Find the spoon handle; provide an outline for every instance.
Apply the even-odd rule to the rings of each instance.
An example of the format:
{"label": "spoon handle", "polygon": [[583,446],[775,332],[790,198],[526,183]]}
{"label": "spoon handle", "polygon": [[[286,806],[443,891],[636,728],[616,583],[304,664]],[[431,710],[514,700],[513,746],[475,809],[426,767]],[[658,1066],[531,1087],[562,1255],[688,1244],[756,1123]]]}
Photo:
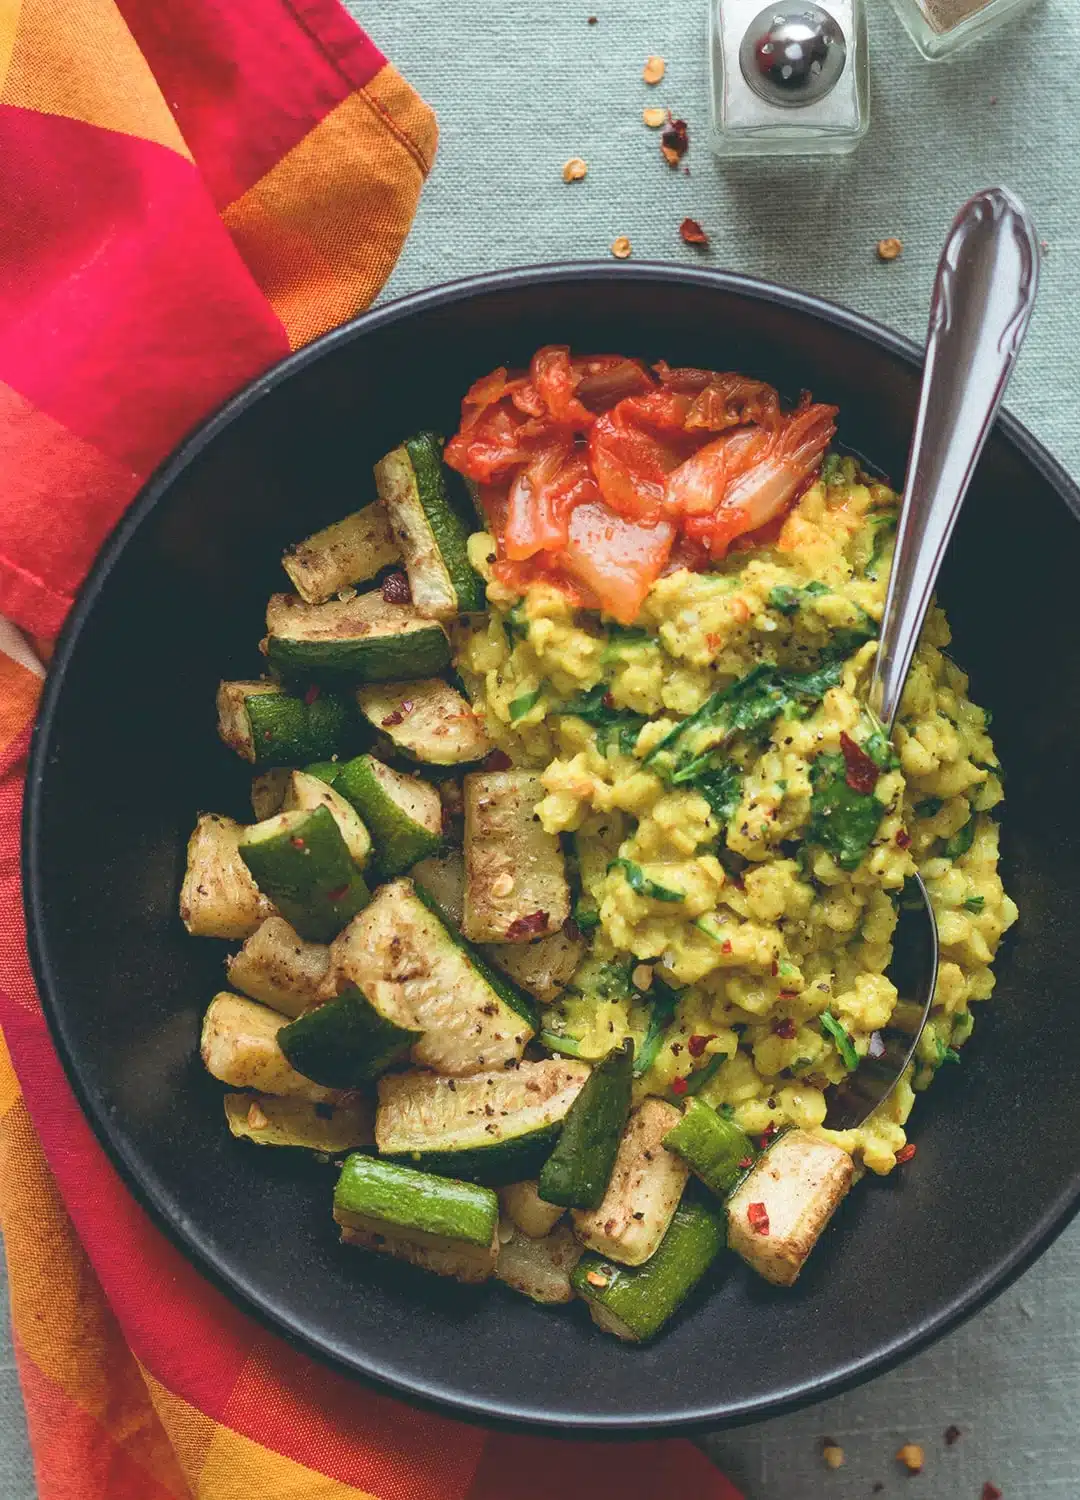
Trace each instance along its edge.
{"label": "spoon handle", "polygon": [[955,219],[939,263],[931,306],[923,385],[909,458],[894,557],[868,702],[890,734],[910,664],[957,515],[994,420],[1029,323],[1038,283],[1039,249],[1034,227],[1021,202],[1001,187],[984,190],[966,203]]}

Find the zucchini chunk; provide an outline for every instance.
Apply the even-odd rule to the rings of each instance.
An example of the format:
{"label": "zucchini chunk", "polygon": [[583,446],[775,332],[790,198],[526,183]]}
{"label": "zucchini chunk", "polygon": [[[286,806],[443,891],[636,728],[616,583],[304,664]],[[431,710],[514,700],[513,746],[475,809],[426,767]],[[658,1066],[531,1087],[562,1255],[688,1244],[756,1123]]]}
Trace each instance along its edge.
{"label": "zucchini chunk", "polygon": [[361,712],[375,728],[388,736],[396,750],[412,760],[435,765],[465,764],[481,760],[493,748],[480,719],[464,697],[439,678],[432,678],[422,681],[389,683],[357,689],[356,699]]}
{"label": "zucchini chunk", "polygon": [[368,829],[354,806],[340,792],[320,778],[301,771],[294,771],[289,779],[283,803],[283,811],[298,810],[313,811],[321,805],[327,808],[336,824],[351,858],[358,869],[363,869],[371,853],[372,843]]}
{"label": "zucchini chunk", "polygon": [[405,1030],[423,1033],[410,1050],[413,1062],[448,1075],[461,1076],[517,1062],[535,1029],[534,1018],[517,1010],[518,996],[506,985],[492,982],[484,965],[422,900],[411,880],[403,878],[380,888],[369,906],[340,935],[331,946],[331,970],[326,989],[355,985],[383,1019]]}
{"label": "zucchini chunk", "polygon": [[305,1012],[279,1033],[278,1042],[285,1055],[298,1072],[330,1087],[352,1089],[362,1086],[403,1056],[420,1036],[418,1031],[403,1028],[383,1018],[355,986],[346,986],[336,997]]}
{"label": "zucchini chunk", "polygon": [[324,804],[311,811],[297,810],[282,812],[243,831],[238,852],[261,890],[272,896],[281,913],[304,939],[316,942],[328,941],[367,903],[370,894],[351,857],[332,814]]}
{"label": "zucchini chunk", "polygon": [[385,507],[376,501],[290,547],[282,557],[282,565],[300,597],[310,604],[322,603],[351,586],[371,579],[384,568],[401,560],[400,549],[394,539]]}
{"label": "zucchini chunk", "polygon": [[498,1194],[502,1213],[520,1232],[530,1238],[541,1239],[548,1235],[565,1212],[561,1207],[546,1202],[539,1197],[537,1181],[526,1180],[501,1187]]}
{"label": "zucchini chunk", "polygon": [[[549,936],[529,944],[499,944],[485,945],[482,951],[488,959],[544,1006],[556,1002],[573,977],[584,954],[585,943],[582,937],[570,937],[561,929]],[[415,879],[422,883],[419,868],[413,871]]]}
{"label": "zucchini chunk", "polygon": [[570,912],[570,893],[558,837],[543,830],[534,809],[545,793],[539,774],[529,771],[473,772],[464,778],[465,831],[464,840],[466,875],[463,935],[477,942],[525,943],[560,930]]}
{"label": "zucchini chunk", "polygon": [[247,998],[223,991],[218,993],[206,1011],[200,1043],[202,1060],[211,1075],[235,1089],[246,1088],[273,1095],[301,1098],[313,1103],[336,1102],[337,1093],[297,1073],[288,1062],[278,1045],[277,1036],[283,1022],[278,1013]]}
{"label": "zucchini chunk", "polygon": [[239,842],[245,828],[228,816],[201,813],[187,844],[187,866],[179,897],[179,914],[188,932],[193,935],[238,940],[248,937],[266,918],[276,913],[271,899],[259,890],[239,852]]}
{"label": "zucchini chunk", "polygon": [[251,804],[256,821],[261,821],[282,810],[291,773],[287,767],[270,768],[258,774],[252,779],[251,794]]}
{"label": "zucchini chunk", "polygon": [[630,1109],[632,1084],[633,1040],[629,1039],[597,1063],[577,1096],[558,1141],[540,1173],[538,1191],[542,1200],[565,1207],[595,1211],[603,1200],[611,1178]]}
{"label": "zucchini chunk", "polygon": [[814,1245],[852,1184],[853,1168],[851,1157],[841,1149],[798,1128],[781,1135],[728,1200],[728,1244],[755,1270],[774,1285],[790,1286],[795,1282]]}
{"label": "zucchini chunk", "polygon": [[530,1238],[514,1229],[506,1242],[500,1243],[494,1275],[507,1285],[538,1303],[553,1305],[569,1303],[573,1297],[571,1274],[584,1252],[568,1226],[559,1226],[543,1238]]}
{"label": "zucchini chunk", "polygon": [[608,1188],[598,1208],[593,1211],[573,1210],[574,1230],[585,1245],[605,1257],[627,1265],[641,1265],[654,1254],[667,1231],[686,1184],[689,1170],[682,1159],[663,1149],[663,1136],[679,1121],[678,1111],[662,1100],[650,1097],[631,1115],[621,1141]]}
{"label": "zucchini chunk", "polygon": [[329,1154],[335,1154],[371,1144],[372,1136],[371,1114],[366,1102],[354,1096],[337,1103],[314,1103],[306,1099],[276,1097],[263,1094],[231,1093],[224,1098],[226,1120],[233,1136],[263,1146],[298,1148]]}
{"label": "zucchini chunk", "polygon": [[574,1291],[587,1302],[594,1324],[624,1340],[638,1343],[654,1337],[677,1310],[725,1246],[724,1208],[702,1196],[685,1199],[676,1209],[666,1234],[650,1260],[632,1268],[612,1263],[590,1252],[581,1257],[570,1278]]}
{"label": "zucchini chunk", "polygon": [[424,431],[387,454],[374,468],[376,487],[390,521],[391,529],[403,557],[414,603],[423,615],[450,619],[462,613],[482,611],[486,608],[485,585],[469,561],[467,549],[469,530],[449,499],[442,461],[442,438]]}
{"label": "zucchini chunk", "polygon": [[[346,601],[334,600],[313,606],[294,595],[272,595],[268,604],[266,650],[271,665],[284,674],[333,680],[345,676],[367,683],[430,676],[450,663],[450,643],[443,625],[419,614],[412,606],[388,603],[378,590]],[[304,757],[309,760],[319,759],[319,752]]]}
{"label": "zucchini chunk", "polygon": [[490,1185],[508,1184],[537,1171],[549,1154],[573,1104],[590,1075],[586,1065],[562,1059],[549,1059],[456,1079],[445,1078],[426,1072],[393,1073],[379,1080],[376,1119],[376,1144],[380,1155],[409,1162],[422,1169]]}
{"label": "zucchini chunk", "polygon": [[296,1017],[315,1002],[329,967],[329,947],[305,942],[283,918],[275,916],[267,919],[248,937],[239,952],[226,959],[226,976],[233,988],[289,1017]]}
{"label": "zucchini chunk", "polygon": [[416,777],[399,772],[370,755],[362,755],[339,766],[333,790],[347,801],[368,826],[375,841],[379,873],[386,878],[403,873],[418,861],[434,853],[442,839],[442,803],[437,789]]}
{"label": "zucchini chunk", "polygon": [[691,1170],[713,1193],[722,1198],[732,1191],[756,1160],[758,1153],[750,1139],[733,1121],[724,1118],[702,1100],[691,1098],[686,1103],[682,1117],[664,1138],[663,1145],[683,1158]]}
{"label": "zucchini chunk", "polygon": [[454,1181],[356,1153],[347,1158],[334,1193],[334,1218],[341,1228],[343,1242],[381,1251],[424,1268],[466,1282],[481,1282],[493,1274],[498,1248],[498,1201],[493,1191],[477,1185]]}
{"label": "zucchini chunk", "polygon": [[410,874],[417,888],[425,894],[454,926],[460,930],[464,903],[464,858],[460,849],[450,849],[442,853],[425,859],[412,868]]}
{"label": "zucchini chunk", "polygon": [[338,753],[347,737],[352,716],[346,700],[331,694],[320,694],[311,700],[290,695],[274,682],[264,681],[221,681],[216,698],[219,737],[249,763],[264,766],[293,766]]}

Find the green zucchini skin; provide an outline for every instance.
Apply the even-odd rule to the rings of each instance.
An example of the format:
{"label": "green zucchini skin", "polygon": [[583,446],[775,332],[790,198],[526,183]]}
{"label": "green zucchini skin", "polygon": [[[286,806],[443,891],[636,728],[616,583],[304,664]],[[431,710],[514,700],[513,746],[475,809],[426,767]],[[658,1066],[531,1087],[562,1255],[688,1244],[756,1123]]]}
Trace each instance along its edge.
{"label": "green zucchini skin", "polygon": [[442,458],[443,438],[432,432],[420,432],[386,455],[375,467],[376,486],[387,513],[394,537],[402,552],[414,602],[420,611],[438,619],[486,609],[485,584],[469,562],[467,545],[470,528],[450,497]]}
{"label": "green zucchini skin", "polygon": [[345,1227],[358,1220],[384,1224],[391,1232],[407,1235],[414,1233],[484,1247],[491,1244],[498,1220],[498,1199],[487,1187],[447,1179],[355,1152],[346,1159],[334,1192],[334,1218]]}
{"label": "green zucchini skin", "polygon": [[315,761],[301,768],[308,775],[320,780],[333,787],[337,777],[342,768],[342,762],[327,759]]}
{"label": "green zucchini skin", "polygon": [[335,998],[307,1011],[278,1033],[278,1044],[291,1065],[304,1076],[332,1088],[354,1089],[373,1079],[405,1054],[421,1033],[399,1027],[380,1016],[355,986],[348,986]]}
{"label": "green zucchini skin", "polygon": [[758,1154],[751,1140],[733,1121],[725,1119],[704,1101],[693,1098],[687,1101],[682,1118],[663,1138],[664,1147],[679,1154],[698,1178],[717,1196],[723,1198],[733,1189],[752,1166]]}
{"label": "green zucchini skin", "polygon": [[[292,595],[272,595],[267,610],[266,652],[270,664],[284,676],[331,683],[343,681],[373,683],[431,677],[450,664],[451,649],[447,633],[438,621],[423,618],[410,606],[387,604],[378,591],[352,600],[310,605]],[[318,751],[306,758],[320,759]]]}
{"label": "green zucchini skin", "polygon": [[[404,873],[419,861],[435,853],[442,843],[441,804],[437,793],[425,783],[382,766],[372,756],[362,755],[336,767],[334,789],[350,802],[370,830],[378,870],[385,879]],[[422,824],[394,799],[387,787],[394,784],[413,785],[417,798],[433,799],[437,829]]]}
{"label": "green zucchini skin", "polygon": [[671,1318],[715,1260],[726,1244],[726,1223],[723,1207],[703,1195],[683,1198],[660,1245],[650,1259],[638,1267],[621,1266],[587,1250],[570,1276],[574,1291],[589,1303],[594,1322],[627,1341],[640,1342],[653,1338]]}
{"label": "green zucchini skin", "polygon": [[239,852],[255,881],[302,938],[314,942],[328,942],[369,902],[368,888],[356,868],[330,810],[322,805],[309,812],[284,813],[251,827],[241,837]]}
{"label": "green zucchini skin", "polygon": [[353,715],[346,700],[335,695],[321,693],[311,702],[283,693],[252,695],[245,700],[245,708],[250,725],[255,764],[259,766],[296,766],[338,753],[347,740]]}
{"label": "green zucchini skin", "polygon": [[385,1154],[380,1159],[398,1162],[442,1176],[448,1176],[493,1187],[505,1186],[529,1176],[535,1176],[551,1153],[563,1127],[561,1121],[534,1131],[517,1140],[502,1141],[489,1148]]}
{"label": "green zucchini skin", "polygon": [[537,1008],[531,997],[506,975],[489,963],[476,947],[465,939],[452,921],[428,892],[421,886],[415,884],[414,888],[418,898],[443,924],[455,945],[465,953],[471,965],[480,976],[508,1006],[524,1019],[535,1035],[540,1030],[539,1015]]}
{"label": "green zucchini skin", "polygon": [[563,1207],[595,1210],[603,1199],[611,1177],[620,1141],[631,1108],[633,1041],[629,1039],[597,1063],[570,1110],[558,1142],[540,1172],[538,1191],[543,1200]]}

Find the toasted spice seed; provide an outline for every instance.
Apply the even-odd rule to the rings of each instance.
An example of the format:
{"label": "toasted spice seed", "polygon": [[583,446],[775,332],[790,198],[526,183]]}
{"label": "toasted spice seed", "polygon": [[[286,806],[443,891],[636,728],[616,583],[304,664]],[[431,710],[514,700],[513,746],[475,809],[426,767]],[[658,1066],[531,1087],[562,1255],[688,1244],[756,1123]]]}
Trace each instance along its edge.
{"label": "toasted spice seed", "polygon": [[698,221],[688,217],[681,222],[679,231],[681,239],[687,244],[704,248],[709,245],[709,237]]}
{"label": "toasted spice seed", "polygon": [[952,1423],[944,1432],[944,1440],[946,1445],[951,1447],[959,1440],[962,1435],[962,1429]]}
{"label": "toasted spice seed", "polygon": [[568,183],[581,180],[586,177],[588,168],[586,162],[581,157],[573,157],[566,161],[562,169],[563,180]]}
{"label": "toasted spice seed", "polygon": [[920,1473],[924,1467],[925,1457],[923,1447],[913,1443],[906,1443],[897,1451],[896,1460],[906,1468],[912,1474]]}
{"label": "toasted spice seed", "polygon": [[606,1288],[609,1284],[609,1280],[596,1271],[589,1271],[586,1276],[586,1279],[590,1284],[599,1288]]}
{"label": "toasted spice seed", "polygon": [[660,107],[648,107],[643,110],[643,122],[651,129],[657,129],[664,125],[668,118],[668,112]]}
{"label": "toasted spice seed", "polygon": [[257,1102],[252,1102],[247,1113],[247,1122],[250,1127],[257,1130],[266,1128],[269,1123],[268,1118]]}
{"label": "toasted spice seed", "polygon": [[632,983],[637,990],[647,991],[653,982],[653,969],[648,964],[640,963],[633,969],[631,976]]}
{"label": "toasted spice seed", "polygon": [[823,1439],[822,1455],[827,1466],[834,1470],[838,1469],[845,1463],[845,1454],[843,1448],[830,1439]]}
{"label": "toasted spice seed", "polygon": [[769,1218],[766,1206],[763,1202],[756,1202],[749,1205],[747,1209],[747,1221],[753,1232],[762,1236],[768,1236],[770,1232]]}
{"label": "toasted spice seed", "polygon": [[385,602],[404,605],[412,602],[411,589],[408,577],[405,573],[398,571],[388,575],[382,584],[381,593]]}
{"label": "toasted spice seed", "polygon": [[497,897],[503,897],[508,895],[514,890],[514,877],[507,872],[503,872],[494,879],[491,886],[491,894]]}
{"label": "toasted spice seed", "polygon": [[657,85],[663,78],[666,71],[666,64],[663,58],[657,55],[650,55],[646,60],[642,74],[644,82],[650,85]]}
{"label": "toasted spice seed", "polygon": [[628,237],[624,235],[620,235],[613,242],[611,246],[611,252],[614,257],[618,259],[628,259],[632,252],[632,244]]}
{"label": "toasted spice seed", "polygon": [[877,254],[880,260],[887,262],[895,260],[903,253],[903,243],[898,237],[887,237],[878,242],[876,248]]}

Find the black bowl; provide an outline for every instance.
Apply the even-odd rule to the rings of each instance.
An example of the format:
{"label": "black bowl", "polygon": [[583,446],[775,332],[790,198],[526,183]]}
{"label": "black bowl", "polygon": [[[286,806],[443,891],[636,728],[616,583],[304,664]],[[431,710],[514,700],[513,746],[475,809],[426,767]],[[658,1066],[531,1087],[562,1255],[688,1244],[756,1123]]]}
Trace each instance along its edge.
{"label": "black bowl", "polygon": [[248,775],[214,737],[215,682],[255,671],[265,597],[283,584],[277,561],[284,545],[371,498],[371,463],[413,428],[453,428],[461,394],[475,376],[551,341],[747,372],[840,404],[842,440],[892,477],[901,475],[915,406],[920,360],[915,347],[853,314],[774,286],[688,268],[590,266],[515,271],[438,289],[375,310],[271,371],[214,417],[153,480],[102,552],[67,625],[49,677],[33,746],[25,827],[25,885],[33,966],[61,1057],[97,1134],[140,1198],[193,1261],[261,1317],[337,1365],[480,1418],[613,1431],[741,1421],[822,1396],[877,1372],[970,1314],[1034,1259],[1073,1214],[1080,1197],[1073,980],[1080,961],[1080,849],[1070,776],[1080,729],[1070,663],[1080,658],[1076,573],[1080,494],[1017,422],[1002,417],[981,465],[940,588],[977,701],[990,706],[1008,780],[1003,833],[1005,879],[1023,914],[998,963],[999,987],[963,1057],[915,1111],[916,1162],[883,1185],[871,1182],[853,1193],[793,1291],[774,1290],[732,1262],[653,1347],[629,1348],[591,1328],[583,1309],[546,1311],[497,1286],[469,1290],[337,1246],[329,1212],[333,1170],[235,1144],[224,1127],[219,1089],[197,1061],[200,1015],[222,979],[223,944],[187,939],[175,914],[184,845],[197,808],[247,815]]}

